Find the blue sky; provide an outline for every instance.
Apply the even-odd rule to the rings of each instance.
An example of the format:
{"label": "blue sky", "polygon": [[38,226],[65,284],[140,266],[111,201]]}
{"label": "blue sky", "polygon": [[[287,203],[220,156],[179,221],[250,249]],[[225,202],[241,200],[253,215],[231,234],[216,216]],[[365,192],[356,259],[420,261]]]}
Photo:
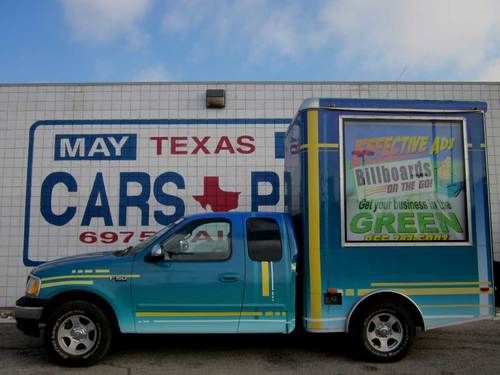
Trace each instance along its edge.
{"label": "blue sky", "polygon": [[19,82],[179,81],[220,80],[465,80],[500,80],[500,2],[496,0],[320,0],[299,1],[273,0],[45,0],[1,0],[0,5],[0,83]]}

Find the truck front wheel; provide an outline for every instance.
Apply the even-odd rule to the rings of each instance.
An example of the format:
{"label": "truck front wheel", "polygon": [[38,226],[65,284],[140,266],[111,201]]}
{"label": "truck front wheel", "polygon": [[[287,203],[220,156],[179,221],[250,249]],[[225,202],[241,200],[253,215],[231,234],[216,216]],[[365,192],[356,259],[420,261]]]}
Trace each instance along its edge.
{"label": "truck front wheel", "polygon": [[45,340],[45,344],[51,358],[58,363],[68,366],[88,366],[98,361],[108,352],[111,343],[112,333],[110,323],[100,308],[94,304],[84,301],[68,302],[55,309],[48,318],[44,336]]}
{"label": "truck front wheel", "polygon": [[352,334],[358,349],[366,359],[378,362],[394,362],[404,357],[407,353],[411,345],[412,340],[415,334],[415,326],[408,311],[404,308],[391,302],[384,302],[369,306],[362,311],[359,315]]}

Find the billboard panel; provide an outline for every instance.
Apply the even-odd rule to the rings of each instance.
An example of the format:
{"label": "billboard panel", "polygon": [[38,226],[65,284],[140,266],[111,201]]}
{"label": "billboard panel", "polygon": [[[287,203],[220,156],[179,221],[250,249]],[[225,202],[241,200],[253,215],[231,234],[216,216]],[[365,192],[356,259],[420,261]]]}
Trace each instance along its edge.
{"label": "billboard panel", "polygon": [[380,243],[423,242],[469,243],[468,187],[466,177],[466,162],[464,148],[464,124],[462,120],[421,119],[417,120],[392,119],[344,118],[343,123],[343,140],[344,220],[344,238],[346,244]]}

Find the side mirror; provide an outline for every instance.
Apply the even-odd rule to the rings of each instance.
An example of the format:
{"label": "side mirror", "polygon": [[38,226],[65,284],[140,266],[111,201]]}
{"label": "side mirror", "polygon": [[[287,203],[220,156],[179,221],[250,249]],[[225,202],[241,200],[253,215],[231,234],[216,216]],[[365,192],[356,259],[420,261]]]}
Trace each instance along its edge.
{"label": "side mirror", "polygon": [[151,250],[149,254],[149,260],[152,261],[157,261],[165,259],[165,253],[160,245],[161,244],[155,244]]}

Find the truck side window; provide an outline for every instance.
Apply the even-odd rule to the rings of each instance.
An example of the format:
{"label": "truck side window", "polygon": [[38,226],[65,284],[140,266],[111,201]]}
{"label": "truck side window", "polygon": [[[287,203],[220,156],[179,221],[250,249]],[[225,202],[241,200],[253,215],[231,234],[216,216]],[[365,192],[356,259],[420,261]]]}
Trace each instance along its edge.
{"label": "truck side window", "polygon": [[231,226],[230,222],[224,220],[211,219],[207,220],[196,220],[185,225],[161,244],[162,248],[166,252],[168,259],[175,260],[197,261],[210,260],[224,260],[229,258],[231,254]]}
{"label": "truck side window", "polygon": [[274,220],[269,218],[249,218],[246,223],[248,251],[250,259],[256,261],[279,261],[282,257],[282,252],[281,237],[278,223]]}

